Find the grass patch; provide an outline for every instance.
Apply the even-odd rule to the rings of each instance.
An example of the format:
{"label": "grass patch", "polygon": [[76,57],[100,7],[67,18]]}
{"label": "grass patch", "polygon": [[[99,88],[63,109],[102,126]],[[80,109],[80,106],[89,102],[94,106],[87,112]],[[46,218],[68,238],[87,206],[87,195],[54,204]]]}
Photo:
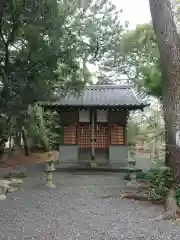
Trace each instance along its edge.
{"label": "grass patch", "polygon": [[126,172],[123,172],[128,174],[125,174],[124,179],[124,180],[129,181],[131,180],[131,173],[134,173],[135,171],[136,175],[136,179],[139,180],[137,179],[141,180],[146,178],[146,173],[141,170],[142,169],[128,170],[128,168]]}
{"label": "grass patch", "polygon": [[26,178],[27,176],[25,172],[16,172],[18,173],[14,172],[11,172],[9,173],[3,177],[6,178]]}

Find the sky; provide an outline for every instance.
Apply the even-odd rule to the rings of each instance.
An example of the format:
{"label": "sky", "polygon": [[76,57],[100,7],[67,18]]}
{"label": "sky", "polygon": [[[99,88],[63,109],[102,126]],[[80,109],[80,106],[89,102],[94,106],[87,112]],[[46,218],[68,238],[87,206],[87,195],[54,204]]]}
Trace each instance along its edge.
{"label": "sky", "polygon": [[147,0],[112,0],[112,1],[116,6],[118,10],[122,9],[123,11],[122,16],[119,17],[123,19],[123,21],[128,21],[129,23],[129,27],[130,29],[134,29],[136,26],[136,25],[150,22],[151,21],[151,17],[149,7],[149,1]]}

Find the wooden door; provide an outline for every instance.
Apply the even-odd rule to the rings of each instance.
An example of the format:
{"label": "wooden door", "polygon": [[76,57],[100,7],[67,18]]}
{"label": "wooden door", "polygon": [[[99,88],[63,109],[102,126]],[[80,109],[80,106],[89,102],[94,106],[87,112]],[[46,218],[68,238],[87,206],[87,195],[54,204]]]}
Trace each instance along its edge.
{"label": "wooden door", "polygon": [[[102,123],[100,124],[95,124],[94,129],[94,144],[95,160],[99,165],[103,165],[107,163],[108,159],[109,145],[109,135],[108,124],[106,123]],[[92,158],[92,147],[93,143],[92,134],[92,124],[88,123],[80,123],[78,127],[78,135],[79,155],[79,160],[85,162],[90,162]]]}
{"label": "wooden door", "polygon": [[97,123],[95,124],[94,135],[94,142],[95,154],[95,158],[96,162],[100,165],[104,165],[108,163],[108,159],[109,145],[109,134],[108,123]]}
{"label": "wooden door", "polygon": [[78,126],[78,136],[79,154],[79,160],[85,162],[90,162],[91,160],[92,151],[91,146],[91,124],[89,123],[80,123]]}

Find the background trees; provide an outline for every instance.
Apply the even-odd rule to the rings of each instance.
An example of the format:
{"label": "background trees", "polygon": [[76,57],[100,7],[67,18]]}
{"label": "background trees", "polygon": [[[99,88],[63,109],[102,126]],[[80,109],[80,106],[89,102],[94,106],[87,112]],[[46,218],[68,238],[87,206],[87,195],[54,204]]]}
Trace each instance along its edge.
{"label": "background trees", "polygon": [[77,91],[83,87],[87,82],[92,82],[92,77],[87,67],[87,63],[95,64],[103,59],[106,55],[115,45],[120,37],[123,27],[120,23],[117,17],[119,13],[116,11],[115,6],[107,1],[103,0],[92,3],[90,0],[86,8],[82,8],[77,1],[68,1],[65,4],[55,0],[49,1],[48,0],[38,1],[34,0],[30,2],[23,0],[11,0],[6,2],[3,9],[1,8],[2,15],[0,27],[0,105],[1,121],[5,122],[1,127],[0,145],[2,150],[8,136],[13,135],[20,136],[23,132],[24,141],[26,148],[26,154],[29,154],[29,147],[30,143],[28,129],[28,119],[31,118],[29,109],[34,107],[36,110],[40,111],[34,104],[39,101],[52,100],[60,94],[66,94],[67,91]]}

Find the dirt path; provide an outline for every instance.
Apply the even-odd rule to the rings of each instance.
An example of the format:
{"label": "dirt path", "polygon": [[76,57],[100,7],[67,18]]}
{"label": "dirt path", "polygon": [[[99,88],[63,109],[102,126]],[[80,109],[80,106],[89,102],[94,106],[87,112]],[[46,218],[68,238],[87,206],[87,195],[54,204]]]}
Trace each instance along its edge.
{"label": "dirt path", "polygon": [[[21,165],[29,164],[33,164],[44,163],[48,158],[48,153],[40,153],[42,154],[36,153],[32,153],[32,155],[30,156],[25,156],[23,151],[18,151],[20,152],[14,152],[9,160],[7,154],[4,155],[3,158],[0,159],[0,168],[6,168],[11,167],[9,168],[15,167]],[[56,151],[52,151],[54,156],[54,159],[56,159],[58,158],[57,153]]]}

